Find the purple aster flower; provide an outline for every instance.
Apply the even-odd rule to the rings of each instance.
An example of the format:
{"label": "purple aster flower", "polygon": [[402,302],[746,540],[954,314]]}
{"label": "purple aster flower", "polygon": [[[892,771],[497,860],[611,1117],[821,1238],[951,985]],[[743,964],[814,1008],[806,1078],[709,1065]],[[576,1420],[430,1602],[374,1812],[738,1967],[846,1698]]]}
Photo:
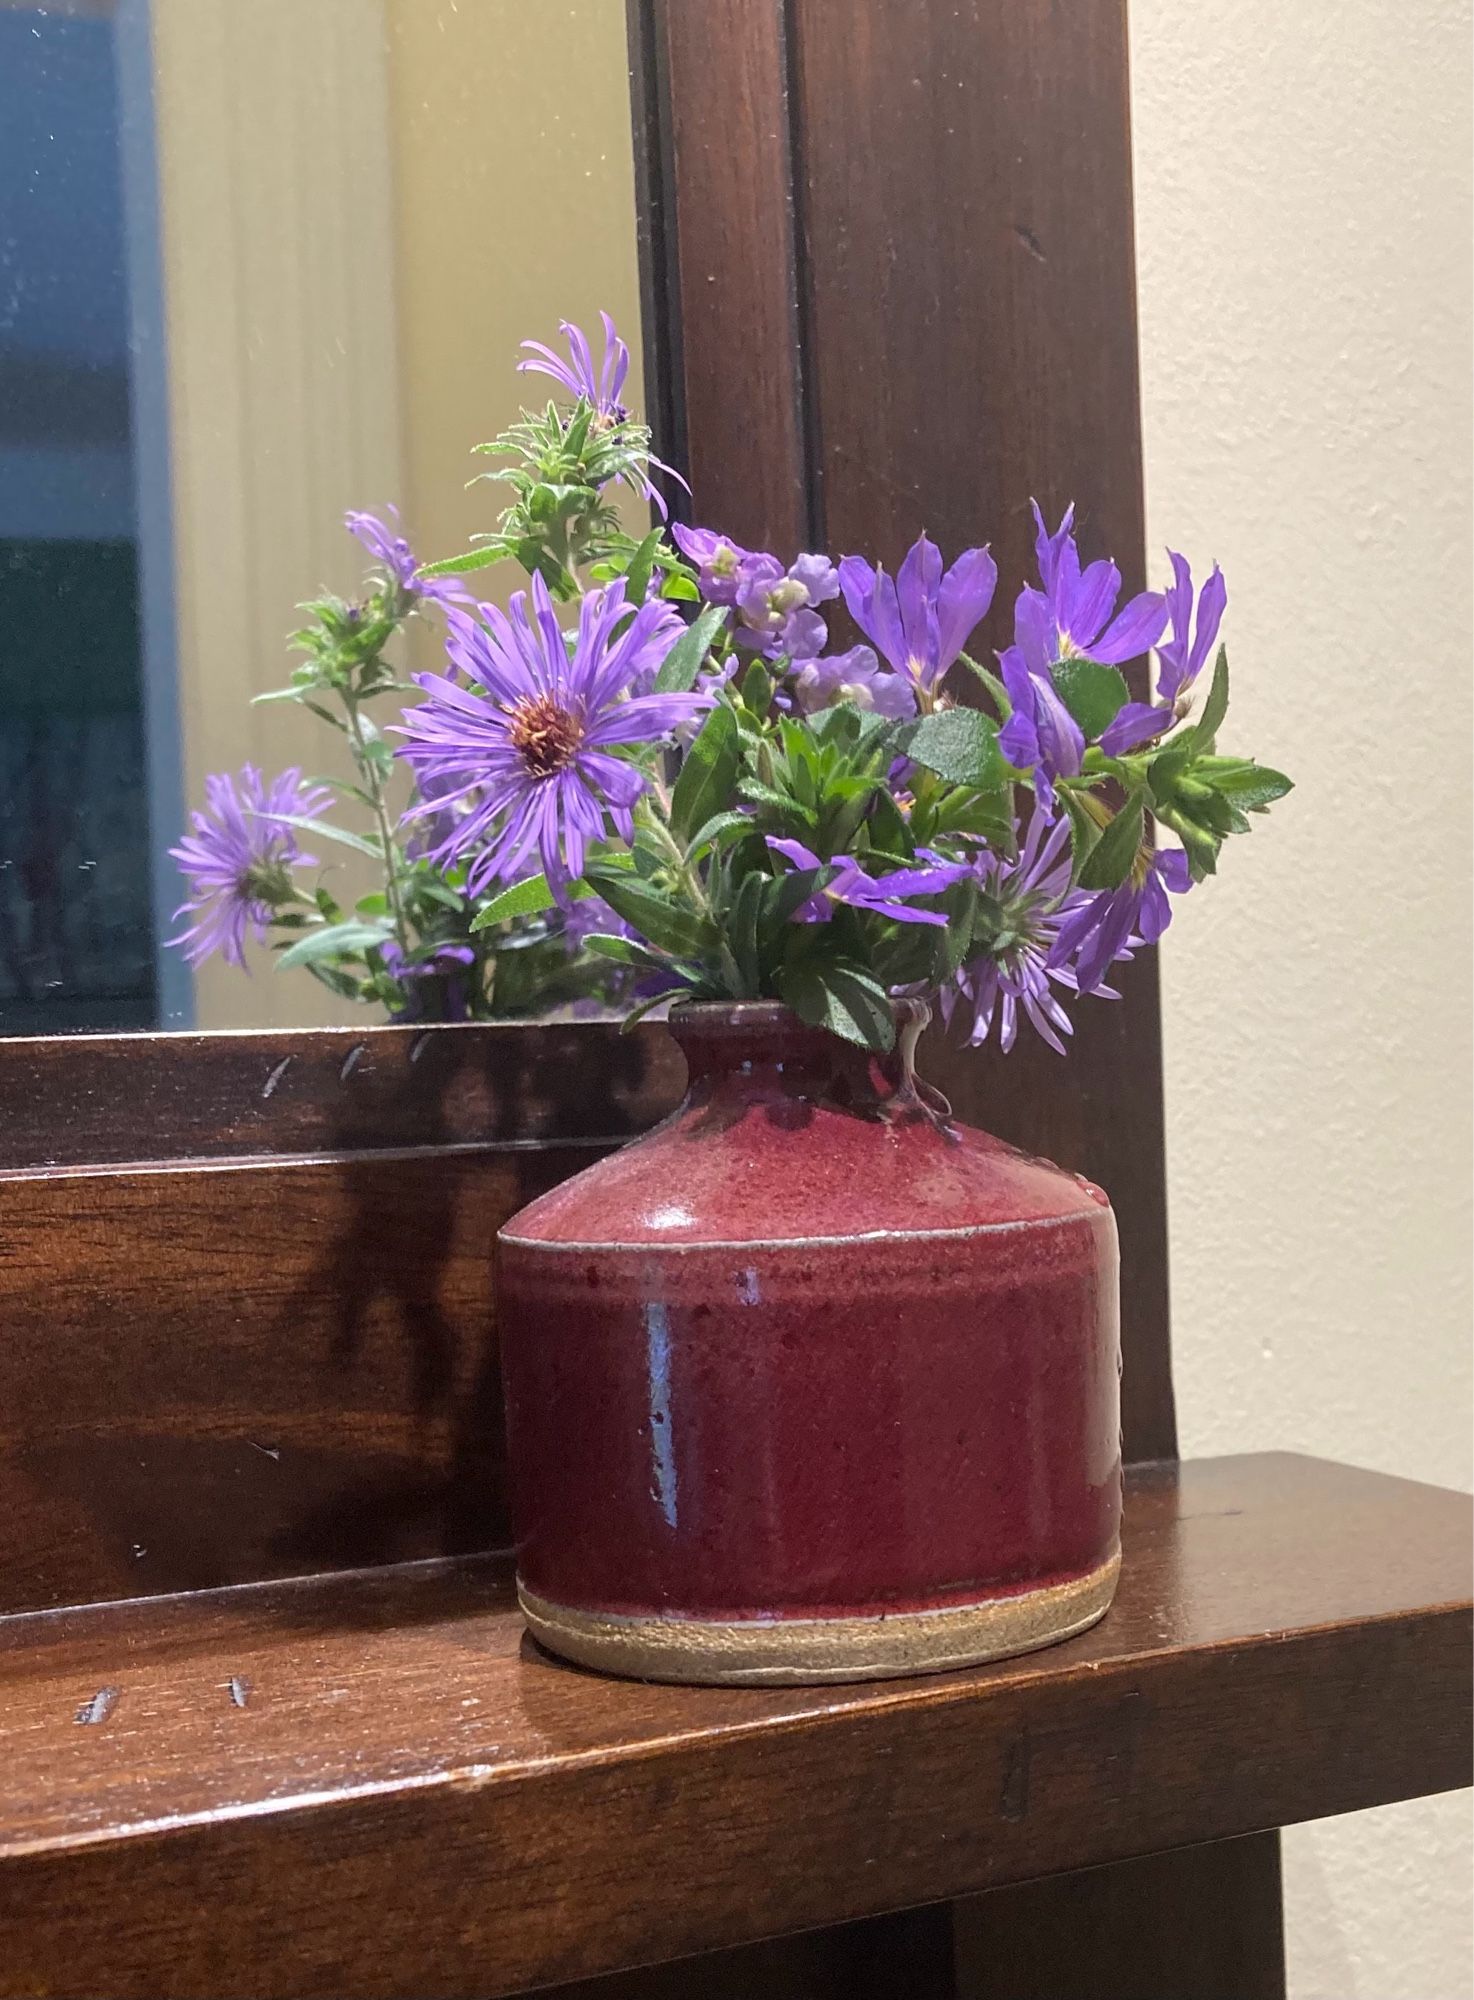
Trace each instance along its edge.
{"label": "purple aster flower", "polygon": [[620,398],[630,365],[629,350],[618,334],[613,320],[606,310],[600,312],[605,342],[601,368],[596,369],[588,337],[578,325],[562,320],[558,328],[568,343],[570,357],[566,361],[544,343],[529,339],[520,343],[527,357],[516,364],[518,372],[534,372],[549,376],[577,398],[586,398],[594,407],[597,417],[606,422],[625,422],[629,414]]}
{"label": "purple aster flower", "polygon": [[672,608],[655,600],[644,603],[616,634],[627,614],[623,579],[583,596],[575,647],[570,658],[546,585],[534,577],[530,613],[526,592],[513,594],[508,612],[481,604],[478,618],[453,609],[447,651],[465,684],[434,675],[416,676],[429,699],[405,715],[403,753],[421,780],[436,783],[435,798],[411,809],[411,816],[438,813],[463,800],[468,808],[433,854],[438,863],[470,856],[467,887],[475,895],[493,881],[513,881],[535,851],[555,895],[564,901],[569,880],[582,874],[588,844],[606,838],[609,821],[627,841],[633,834],[631,808],[648,783],[636,765],[618,753],[627,746],[656,742],[711,702],[710,694],[629,694],[630,687],[644,684],[685,628]]}
{"label": "purple aster flower", "polygon": [[1212,652],[1226,606],[1226,584],[1216,563],[1196,599],[1196,622],[1191,568],[1183,556],[1168,550],[1175,580],[1164,596],[1172,635],[1157,647],[1159,667],[1157,704],[1133,703],[1124,706],[1100,740],[1108,755],[1121,755],[1165,731],[1186,714],[1192,688]]}
{"label": "purple aster flower", "polygon": [[1135,943],[1155,944],[1170,923],[1172,913],[1168,893],[1183,894],[1192,886],[1187,856],[1179,849],[1159,849],[1146,864],[1139,864],[1119,887],[1089,895],[1066,915],[1051,952],[1051,964],[1059,968],[1070,962],[1080,993],[1098,992],[1109,964],[1128,956]]}
{"label": "purple aster flower", "polygon": [[818,654],[828,640],[827,626],[813,606],[839,596],[839,581],[833,564],[823,555],[800,555],[786,571],[776,556],[750,553],[742,561],[738,575],[735,602],[738,622],[735,634],[738,643],[757,649],[767,658],[809,659]]}
{"label": "purple aster flower", "polygon": [[996,565],[986,547],[965,550],[945,573],[941,551],[923,534],[906,556],[895,579],[856,556],[845,557],[839,565],[839,580],[846,604],[857,624],[896,671],[908,677],[928,698],[933,695],[991,604],[996,582]]}
{"label": "purple aster flower", "polygon": [[277,908],[294,895],[293,867],[315,865],[315,858],[302,852],[292,826],[280,824],[281,818],[317,818],[332,804],[327,788],[305,784],[297,768],[284,771],[267,788],[257,767],[246,764],[236,780],[228,774],[214,774],[205,779],[206,808],[190,813],[191,832],[169,851],[187,878],[191,894],[175,913],[176,920],[189,914],[199,921],[169,941],[195,966],[217,950],[226,962],[245,969],[244,946],[248,926],[262,943]]}
{"label": "purple aster flower", "polygon": [[369,513],[349,511],[345,516],[345,526],[360,542],[404,595],[448,602],[466,601],[464,592],[453,577],[428,578],[418,575],[418,564],[407,540],[399,534],[397,509],[391,506],[387,511],[393,518],[390,524]]}
{"label": "purple aster flower", "polygon": [[944,926],[949,922],[945,913],[919,910],[908,906],[904,898],[941,893],[970,872],[968,865],[948,863],[930,850],[919,850],[920,857],[928,866],[892,870],[875,878],[866,874],[858,860],[845,854],[826,863],[799,841],[768,836],[767,846],[799,869],[833,869],[832,878],[795,912],[794,922],[830,922],[835,904],[843,904],[897,921]]}
{"label": "purple aster flower", "polygon": [[1015,1045],[1021,1017],[1027,1019],[1045,1042],[1058,1053],[1065,1053],[1060,1036],[1072,1034],[1072,1025],[1053,987],[1076,991],[1073,969],[1051,961],[1061,927],[1074,909],[1089,899],[1071,886],[1070,826],[1066,818],[1055,820],[1036,805],[1017,856],[1011,859],[988,850],[975,863],[983,894],[997,910],[999,945],[966,962],[939,995],[943,1015],[948,1025],[961,1007],[972,1010],[971,1047],[983,1043],[998,1020],[1000,1045],[1005,1054]]}
{"label": "purple aster flower", "polygon": [[670,531],[682,553],[697,569],[699,590],[707,603],[729,606],[735,605],[741,578],[742,566],[751,559],[749,552],[730,539],[708,529],[690,528],[676,522]]}
{"label": "purple aster flower", "polygon": [[[604,351],[601,365],[596,369],[589,341],[580,326],[561,320],[560,331],[568,342],[569,357],[566,361],[545,343],[528,339],[521,343],[526,357],[517,363],[518,372],[535,372],[551,377],[578,399],[585,399],[593,406],[596,425],[602,428],[627,423],[631,415],[620,397],[630,366],[629,352],[607,310],[600,313],[604,334]],[[650,480],[644,466],[652,466],[671,477],[689,493],[689,484],[678,471],[646,449],[635,453],[632,440],[631,461],[618,477],[645,500],[655,505],[664,519],[669,511],[663,496]]]}
{"label": "purple aster flower", "polygon": [[903,675],[881,668],[875,652],[868,646],[858,645],[842,653],[799,662],[791,678],[798,707],[807,714],[845,700],[895,721],[904,720],[916,714],[915,686]]}
{"label": "purple aster flower", "polygon": [[1066,970],[1051,972],[1048,958],[1057,936],[1061,909],[1070,897],[1071,868],[1068,819],[1051,820],[1046,811],[1036,806],[1016,859],[987,851],[978,859],[977,870],[984,893],[999,909],[1001,935],[1009,940],[1001,950],[988,951],[964,964],[940,996],[942,1014],[949,1025],[960,1004],[970,1007],[974,1016],[968,1045],[981,1045],[998,1019],[1001,1046],[1006,1054],[1015,1044],[1021,1012],[1050,1046],[1063,1054],[1060,1036],[1072,1033],[1072,1025],[1051,988],[1051,980],[1070,989],[1074,982]]}

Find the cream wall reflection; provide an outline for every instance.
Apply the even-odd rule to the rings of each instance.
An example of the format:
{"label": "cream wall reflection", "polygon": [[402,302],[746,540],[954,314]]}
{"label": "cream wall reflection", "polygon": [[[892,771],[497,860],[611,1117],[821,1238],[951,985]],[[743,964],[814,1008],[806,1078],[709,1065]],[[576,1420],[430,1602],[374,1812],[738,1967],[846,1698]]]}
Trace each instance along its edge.
{"label": "cream wall reflection", "polygon": [[[198,798],[206,772],[253,761],[334,769],[330,733],[292,710],[249,708],[250,695],[282,683],[294,605],[323,586],[350,591],[361,567],[340,523],[344,508],[398,502],[417,549],[427,556],[454,552],[503,505],[495,488],[463,485],[478,467],[469,449],[514,418],[524,381],[511,372],[519,339],[610,308],[638,354],[638,288],[624,6],[613,0],[212,0],[154,0],[153,29],[169,390],[181,724],[187,795]],[[351,1011],[304,975],[277,975],[262,954],[251,979],[215,963],[200,970],[195,1017],[203,1027],[306,1024],[351,1018]]]}

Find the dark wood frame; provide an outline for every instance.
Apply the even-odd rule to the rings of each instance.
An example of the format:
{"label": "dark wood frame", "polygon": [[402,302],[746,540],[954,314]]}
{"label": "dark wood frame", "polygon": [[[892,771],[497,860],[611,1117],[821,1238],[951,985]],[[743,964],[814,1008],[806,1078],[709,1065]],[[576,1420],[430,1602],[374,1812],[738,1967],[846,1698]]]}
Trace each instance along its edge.
{"label": "dark wood frame", "polygon": [[[623,1689],[522,1659],[497,1549],[506,1539],[489,1255],[495,1225],[526,1197],[658,1117],[680,1086],[664,1031],[496,1027],[0,1043],[0,1576],[0,1688],[12,1673],[19,1739],[59,1773],[57,1817],[0,1801],[0,1990],[266,1991],[252,1951],[275,1950],[272,1992],[489,1992],[722,1945],[741,1950],[567,1992],[829,1996],[1267,2000],[1283,1993],[1277,1824],[1457,1783],[1467,1767],[1467,1626],[1458,1501],[1413,1487],[1274,1459],[1178,1472],[1170,1372],[1157,978],[1149,957],[1128,968],[1123,1005],[1083,1008],[1073,1059],[931,1048],[929,1066],[963,1115],[1100,1180],[1122,1221],[1126,1454],[1134,1463],[1128,1569],[1142,1589],[1091,1639],[1020,1666],[903,1689],[793,1698]],[[1124,6],[1116,0],[630,0],[648,331],[661,444],[691,468],[696,512],[754,546],[862,548],[893,564],[922,524],[950,551],[991,535],[1005,578],[1028,569],[1031,494],[1053,513],[1073,496],[1086,544],[1140,576],[1142,524]],[[482,1646],[510,1750],[495,1770],[448,1752],[423,1795],[404,1773],[405,1742],[434,1741]],[[363,1797],[313,1737],[325,1657],[364,1656]],[[269,1642],[283,1685],[253,1760],[229,1747],[204,1702],[251,1723],[252,1685],[231,1659]],[[326,1794],[281,1806],[279,1784],[299,1751]],[[227,1811],[189,1788],[238,1783]],[[137,1787],[164,1824],[137,1822]],[[1203,1612],[1228,1563],[1235,1587]]]}

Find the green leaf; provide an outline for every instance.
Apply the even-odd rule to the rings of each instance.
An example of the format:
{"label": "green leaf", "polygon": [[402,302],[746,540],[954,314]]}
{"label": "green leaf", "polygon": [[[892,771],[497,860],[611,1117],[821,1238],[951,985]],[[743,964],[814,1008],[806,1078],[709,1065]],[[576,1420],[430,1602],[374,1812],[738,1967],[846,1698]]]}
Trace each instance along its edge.
{"label": "green leaf", "polygon": [[666,961],[636,941],[616,934],[592,933],[583,940],[584,947],[597,955],[631,967],[669,971]]}
{"label": "green leaf", "polygon": [[736,892],[725,926],[733,958],[739,973],[743,989],[741,997],[757,997],[761,992],[761,960],[758,935],[760,915],[769,878],[758,868],[744,876]]}
{"label": "green leaf", "polygon": [[767,716],[771,706],[774,682],[762,659],[754,658],[741,679],[741,697],[743,705],[749,713],[759,718]]}
{"label": "green leaf", "polygon": [[701,958],[711,947],[713,940],[710,928],[693,910],[632,872],[614,869],[601,864],[591,868],[587,878],[613,909],[655,947],[674,956]]}
{"label": "green leaf", "polygon": [[1063,802],[1071,822],[1072,838],[1072,872],[1077,885],[1086,860],[1100,841],[1101,829],[1077,795],[1066,786],[1061,786],[1057,794]]}
{"label": "green leaf", "polygon": [[1229,673],[1226,647],[1220,646],[1208,695],[1201,713],[1191,732],[1192,749],[1199,752],[1209,751],[1227,713],[1229,698]]}
{"label": "green leaf", "polygon": [[811,808],[804,806],[792,796],[765,785],[753,778],[744,776],[737,782],[736,791],[741,798],[755,805],[766,808],[809,829],[817,828],[817,815]]}
{"label": "green leaf", "polygon": [[883,787],[874,795],[869,823],[871,847],[909,860],[914,854],[915,845],[910,828],[889,790]]}
{"label": "green leaf", "polygon": [[894,1044],[894,1026],[889,998],[878,980],[860,964],[846,961],[807,960],[785,967],[780,979],[784,999],[808,1025],[828,1028],[844,1039],[875,1050],[887,1050]]}
{"label": "green leaf", "polygon": [[1013,705],[1005,684],[999,676],[964,652],[959,655],[960,662],[975,675],[988,692],[996,707],[1000,723],[1008,720],[1013,711]]}
{"label": "green leaf", "polygon": [[[511,919],[536,914],[554,907],[556,900],[544,874],[539,873],[516,883],[499,893],[477,911],[470,925],[471,932],[480,932]],[[582,878],[569,884],[567,893],[570,900],[577,900],[594,893],[590,883]]]}
{"label": "green leaf", "polygon": [[716,705],[687,751],[671,795],[670,830],[678,841],[686,841],[697,828],[729,806],[742,759],[741,731],[735,711],[724,701]]}
{"label": "green leaf", "polygon": [[718,812],[703,824],[687,846],[685,856],[688,862],[696,860],[711,847],[725,845],[731,841],[755,834],[758,830],[751,814],[735,810]]}
{"label": "green leaf", "polygon": [[359,835],[315,818],[272,813],[254,816],[268,819],[273,823],[290,825],[322,838],[330,839],[382,862],[383,854],[377,839]]}
{"label": "green leaf", "polygon": [[675,643],[663,661],[655,680],[654,691],[658,693],[688,693],[694,686],[706,657],[717,634],[723,627],[727,617],[726,608],[713,605],[706,608]]}
{"label": "green leaf", "polygon": [[997,745],[998,724],[977,710],[959,707],[933,713],[899,730],[896,741],[898,751],[951,783],[988,790],[1002,782],[1007,768]]}
{"label": "green leaf", "polygon": [[1144,829],[1144,799],[1140,792],[1130,797],[1104,830],[1086,858],[1079,875],[1080,887],[1093,890],[1113,889],[1121,885],[1129,875],[1140,848]]}
{"label": "green leaf", "polygon": [[632,557],[626,575],[625,604],[635,610],[643,604],[656,553],[662,541],[663,530],[657,528],[644,538]]}
{"label": "green leaf", "polygon": [[665,989],[637,1005],[624,1015],[620,1028],[620,1034],[628,1032],[658,1006],[671,1002],[692,998],[691,988],[678,986]]}
{"label": "green leaf", "polygon": [[1117,667],[1075,655],[1054,663],[1050,670],[1054,685],[1064,705],[1089,742],[1097,741],[1130,698],[1128,685]]}
{"label": "green leaf", "polygon": [[473,549],[461,555],[422,566],[419,574],[428,578],[435,578],[469,573],[489,566],[504,558],[505,551],[499,543],[490,546]]}
{"label": "green leaf", "polygon": [[1263,811],[1294,788],[1293,781],[1281,773],[1248,760],[1210,758],[1201,758],[1195,767],[1197,774],[1244,811]]}
{"label": "green leaf", "polygon": [[388,926],[349,921],[309,932],[288,948],[278,960],[278,970],[341,956],[347,956],[382,946],[393,936]]}

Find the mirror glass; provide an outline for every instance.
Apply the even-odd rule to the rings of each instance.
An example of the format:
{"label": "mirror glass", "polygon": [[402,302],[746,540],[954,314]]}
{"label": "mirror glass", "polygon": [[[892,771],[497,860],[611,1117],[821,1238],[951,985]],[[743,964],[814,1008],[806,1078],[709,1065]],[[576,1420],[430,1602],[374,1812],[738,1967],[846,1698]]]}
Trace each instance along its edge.
{"label": "mirror glass", "polygon": [[[295,606],[320,594],[359,590],[367,557],[342,527],[346,509],[398,510],[421,561],[457,554],[502,506],[468,454],[538,399],[513,369],[520,341],[611,312],[634,357],[624,400],[643,410],[626,10],[613,0],[0,0],[0,1033],[329,1024],[365,1018],[353,1003],[255,953],[248,976],[214,957],[194,970],[168,942],[184,886],[169,856],[214,771],[334,770],[338,746],[299,707],[250,704],[288,678]],[[418,665],[432,664],[436,638],[426,624],[413,635]]]}

